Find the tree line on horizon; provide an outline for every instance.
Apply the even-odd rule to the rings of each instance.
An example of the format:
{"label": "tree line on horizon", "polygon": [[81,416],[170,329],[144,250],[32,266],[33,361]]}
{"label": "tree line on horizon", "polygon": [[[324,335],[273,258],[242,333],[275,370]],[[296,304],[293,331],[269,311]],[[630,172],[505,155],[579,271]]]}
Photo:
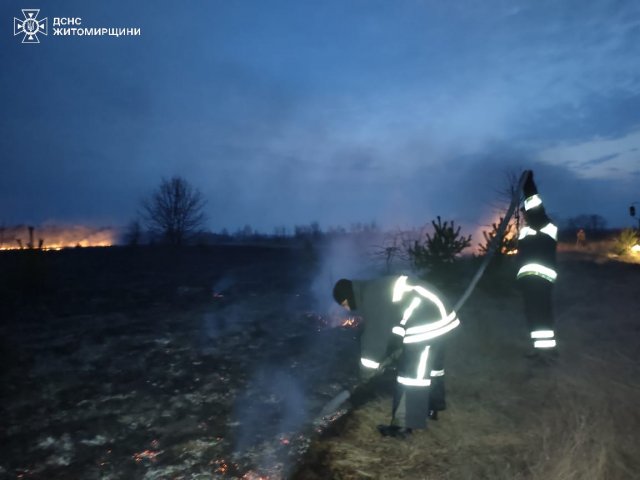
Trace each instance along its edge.
{"label": "tree line on horizon", "polygon": [[[353,233],[364,233],[381,232],[375,222],[365,223],[354,223],[348,229],[340,226],[330,227],[324,232],[317,221],[313,221],[306,225],[295,225],[290,231],[284,226],[276,226],[271,234],[259,232],[248,224],[232,233],[225,229],[218,233],[208,232],[205,228],[206,216],[204,210],[207,203],[202,193],[181,176],[175,176],[169,179],[162,179],[160,184],[149,197],[142,200],[138,216],[127,226],[124,238],[125,244],[134,245],[144,243],[165,244],[177,246],[201,242],[205,240],[228,241],[235,240],[239,241],[294,238],[316,239],[326,235],[332,236]],[[607,222],[600,214],[582,214],[556,222],[565,234],[574,236],[578,230],[583,229],[593,237],[599,237],[607,233]]]}
{"label": "tree line on horizon", "polygon": [[[121,238],[125,245],[162,244],[178,247],[191,244],[203,244],[227,242],[252,242],[259,241],[282,242],[293,240],[313,241],[322,238],[353,234],[384,234],[374,221],[367,223],[353,223],[347,228],[340,226],[333,226],[323,230],[317,220],[305,225],[295,225],[290,229],[284,226],[276,226],[271,234],[261,232],[247,224],[233,232],[224,229],[217,234],[205,228],[206,216],[205,212],[206,200],[201,192],[181,176],[174,176],[168,179],[162,179],[158,187],[147,197],[141,201],[137,217],[127,225]],[[570,240],[574,238],[577,231],[581,229],[587,232],[590,239],[602,238],[608,233],[606,220],[599,214],[582,214],[557,222],[561,235]],[[9,246],[23,248],[36,248],[37,242],[22,240],[17,232],[23,230],[33,232],[34,227],[26,225],[10,227],[0,224],[0,248]],[[405,237],[412,237],[408,242],[418,252],[422,243],[415,245],[418,236],[424,236],[424,226],[404,233]],[[484,232],[486,242],[492,226],[487,226],[488,230]],[[429,240],[427,236],[426,241],[439,242],[440,238]],[[505,191],[498,194],[505,197]],[[516,217],[516,229],[519,221]]]}

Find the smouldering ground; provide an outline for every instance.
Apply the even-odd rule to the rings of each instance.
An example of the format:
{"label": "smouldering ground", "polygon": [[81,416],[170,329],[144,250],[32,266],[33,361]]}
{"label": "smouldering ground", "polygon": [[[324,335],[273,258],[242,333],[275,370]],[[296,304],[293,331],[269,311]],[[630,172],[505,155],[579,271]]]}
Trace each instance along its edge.
{"label": "smouldering ground", "polygon": [[287,298],[271,295],[255,296],[246,304],[179,313],[147,312],[140,316],[120,314],[53,320],[25,328],[20,336],[22,353],[34,360],[25,370],[15,369],[5,376],[1,472],[10,478],[77,479],[249,478],[256,472],[273,479],[282,478],[308,446],[309,427],[305,422],[350,379],[346,370],[336,366],[353,341],[353,333],[342,329],[330,329],[317,317],[299,310],[297,315],[273,310]]}
{"label": "smouldering ground", "polygon": [[[186,270],[184,277],[193,282],[172,287],[167,277],[177,274],[148,275],[144,282],[130,280],[139,273],[113,264],[106,258],[92,259],[83,252],[40,252],[48,257],[24,257],[27,261],[64,258],[63,269],[50,272],[65,280],[51,298],[40,299],[37,308],[23,305],[2,324],[2,418],[0,424],[0,478],[25,479],[150,479],[284,478],[305,451],[315,430],[309,419],[346,384],[353,383],[357,359],[353,329],[333,328],[343,318],[311,310],[304,282],[295,281],[297,261],[290,263],[289,254],[273,251],[252,259],[248,248],[242,258],[247,265],[238,273],[238,261],[195,253],[193,271],[201,271],[200,265],[208,265],[215,281],[202,288]],[[166,298],[149,297],[147,302],[125,300],[123,293],[138,298],[141,290],[166,292]],[[81,274],[90,260],[100,264],[91,287]],[[99,310],[89,314],[67,313],[94,308],[99,298]],[[123,253],[130,264],[143,261]],[[117,252],[98,252],[99,256],[121,255]],[[61,299],[78,299],[78,304],[69,304]],[[101,312],[110,302],[110,312]]]}
{"label": "smouldering ground", "polygon": [[592,258],[583,254],[562,254],[555,300],[561,357],[555,366],[540,366],[524,358],[527,334],[517,291],[499,293],[489,287],[477,291],[459,314],[463,325],[452,339],[448,352],[447,377],[448,408],[437,422],[405,441],[380,438],[374,426],[388,420],[391,399],[388,392],[355,411],[336,435],[314,442],[308,458],[309,467],[300,468],[296,479],[539,479],[588,480],[637,478],[640,471],[640,312],[640,268],[636,265],[607,261],[600,257]]}

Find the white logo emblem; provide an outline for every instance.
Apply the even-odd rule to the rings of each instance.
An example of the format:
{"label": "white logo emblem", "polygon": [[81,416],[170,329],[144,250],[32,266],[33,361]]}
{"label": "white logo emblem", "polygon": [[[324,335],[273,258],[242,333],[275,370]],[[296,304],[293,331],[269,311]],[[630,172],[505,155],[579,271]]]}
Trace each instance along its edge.
{"label": "white logo emblem", "polygon": [[38,36],[39,32],[45,35],[48,35],[48,19],[36,20],[40,10],[38,9],[22,9],[24,19],[22,20],[14,17],[14,36],[21,34],[25,34],[21,43],[40,43]]}

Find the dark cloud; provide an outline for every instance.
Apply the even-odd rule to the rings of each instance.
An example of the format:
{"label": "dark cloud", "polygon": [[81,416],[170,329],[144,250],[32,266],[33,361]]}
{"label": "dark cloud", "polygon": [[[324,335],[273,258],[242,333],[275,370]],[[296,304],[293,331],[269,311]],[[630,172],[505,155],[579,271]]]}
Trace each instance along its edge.
{"label": "dark cloud", "polygon": [[593,94],[582,97],[578,102],[561,104],[537,110],[533,107],[530,114],[517,120],[514,125],[514,137],[520,141],[537,142],[541,144],[553,144],[559,141],[568,142],[578,142],[590,140],[595,137],[608,138],[619,138],[637,129],[640,124],[640,94],[628,92],[610,92],[606,94]]}
{"label": "dark cloud", "polygon": [[580,167],[586,167],[598,165],[602,164],[619,157],[621,153],[615,153],[607,155],[588,160],[580,163]]}
{"label": "dark cloud", "polygon": [[[640,30],[640,6],[634,2],[593,1],[487,2],[389,2],[331,1],[312,6],[303,2],[208,2],[197,7],[167,1],[101,4],[64,0],[45,7],[49,16],[81,15],[86,25],[141,25],[141,38],[44,38],[42,44],[27,46],[8,41],[0,56],[5,69],[0,77],[0,153],[4,161],[0,181],[0,223],[60,219],[125,223],[136,213],[138,201],[164,178],[177,174],[188,179],[207,196],[211,229],[236,228],[249,224],[268,231],[275,225],[302,224],[317,220],[326,225],[376,220],[382,225],[425,224],[437,215],[477,224],[490,213],[507,172],[535,166],[540,178],[561,190],[556,201],[562,214],[603,207],[602,214],[615,216],[615,202],[632,193],[625,181],[583,179],[576,171],[615,159],[621,169],[622,148],[581,158],[567,158],[561,166],[535,163],[544,148],[626,136],[640,126],[640,76],[636,68]],[[5,3],[0,8],[0,18],[12,18],[20,8]]]}

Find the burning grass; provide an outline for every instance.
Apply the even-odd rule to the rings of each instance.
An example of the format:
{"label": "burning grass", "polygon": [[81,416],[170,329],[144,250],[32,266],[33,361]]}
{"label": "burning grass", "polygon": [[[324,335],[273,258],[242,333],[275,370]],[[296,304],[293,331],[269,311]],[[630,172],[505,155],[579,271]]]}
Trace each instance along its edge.
{"label": "burning grass", "polygon": [[631,245],[621,251],[619,242],[616,237],[603,240],[591,241],[582,246],[571,243],[559,243],[558,250],[565,255],[598,263],[603,263],[610,260],[626,263],[640,264],[640,245]]}
{"label": "burning grass", "polygon": [[45,225],[34,228],[25,226],[5,227],[0,228],[0,250],[38,249],[43,250],[60,250],[65,248],[88,247],[108,247],[114,245],[117,239],[117,232],[111,228],[94,228],[82,226],[65,226]]}

